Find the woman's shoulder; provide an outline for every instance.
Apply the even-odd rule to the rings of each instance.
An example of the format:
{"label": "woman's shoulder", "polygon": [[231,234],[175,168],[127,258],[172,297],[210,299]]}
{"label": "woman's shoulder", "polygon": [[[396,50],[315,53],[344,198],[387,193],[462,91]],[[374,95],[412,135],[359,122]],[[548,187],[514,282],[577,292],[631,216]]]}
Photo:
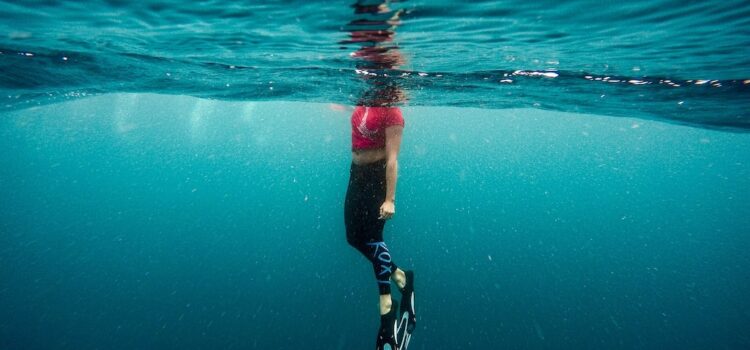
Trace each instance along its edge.
{"label": "woman's shoulder", "polygon": [[360,105],[356,105],[352,110],[352,116],[363,113],[363,112],[365,109],[365,107]]}

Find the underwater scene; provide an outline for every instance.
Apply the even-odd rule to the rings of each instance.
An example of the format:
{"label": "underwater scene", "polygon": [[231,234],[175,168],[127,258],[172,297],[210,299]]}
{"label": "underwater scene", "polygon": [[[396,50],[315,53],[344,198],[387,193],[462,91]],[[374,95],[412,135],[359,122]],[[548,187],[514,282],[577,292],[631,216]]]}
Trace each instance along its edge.
{"label": "underwater scene", "polygon": [[[383,237],[398,268],[413,270],[415,324],[409,341],[388,349],[750,349],[750,50],[750,3],[743,1],[494,1],[195,1],[28,1],[0,1],[0,180],[0,349],[374,349],[382,327],[373,265],[349,243],[344,211],[351,171],[361,152],[380,153],[355,147],[358,108],[398,109],[403,116],[394,217],[385,221]],[[409,300],[394,281],[392,299],[402,305]]]}

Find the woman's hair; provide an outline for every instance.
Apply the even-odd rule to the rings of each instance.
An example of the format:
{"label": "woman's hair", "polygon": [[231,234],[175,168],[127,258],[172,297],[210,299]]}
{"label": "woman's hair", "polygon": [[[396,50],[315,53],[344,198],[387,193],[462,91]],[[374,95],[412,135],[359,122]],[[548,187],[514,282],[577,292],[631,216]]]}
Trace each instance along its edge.
{"label": "woman's hair", "polygon": [[402,87],[397,83],[393,81],[386,82],[373,82],[366,88],[357,104],[367,106],[394,106],[399,105],[407,100],[406,95]]}

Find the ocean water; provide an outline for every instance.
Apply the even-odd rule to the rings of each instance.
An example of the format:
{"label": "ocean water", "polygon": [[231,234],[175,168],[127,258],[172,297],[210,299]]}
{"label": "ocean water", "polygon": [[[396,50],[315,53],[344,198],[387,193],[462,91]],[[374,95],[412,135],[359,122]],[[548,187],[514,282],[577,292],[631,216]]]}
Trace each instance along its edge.
{"label": "ocean water", "polygon": [[10,110],[94,94],[121,92],[144,92],[185,95],[226,100],[276,100],[349,104],[356,103],[370,87],[365,78],[384,78],[406,90],[411,105],[495,108],[532,108],[569,112],[667,120],[706,127],[748,130],[750,123],[750,72],[750,4],[746,0],[686,2],[661,0],[657,1],[606,2],[589,0],[557,1],[423,1],[377,2],[280,1],[243,2],[111,1],[73,2],[45,1],[0,1],[0,110]]}
{"label": "ocean water", "polygon": [[385,102],[402,106],[406,122],[400,160],[396,217],[386,225],[385,237],[398,265],[416,270],[418,325],[409,349],[750,349],[750,235],[750,84],[750,4],[744,1],[686,3],[665,0],[611,3],[579,0],[565,2],[433,1],[369,2],[269,1],[244,4],[220,2],[0,1],[0,185],[0,349],[372,349],[378,325],[377,291],[369,264],[345,242],[342,205],[350,162],[350,105]]}

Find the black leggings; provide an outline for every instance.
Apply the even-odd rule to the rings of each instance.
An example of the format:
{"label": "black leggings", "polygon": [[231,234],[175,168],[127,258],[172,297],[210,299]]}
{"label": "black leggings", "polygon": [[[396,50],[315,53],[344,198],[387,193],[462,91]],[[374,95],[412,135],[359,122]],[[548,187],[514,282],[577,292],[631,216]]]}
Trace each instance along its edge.
{"label": "black leggings", "polygon": [[383,231],[385,220],[378,219],[380,207],[384,201],[386,194],[386,176],[385,172],[386,164],[385,159],[374,163],[359,165],[352,163],[350,171],[350,178],[345,200],[345,218],[346,236],[348,243],[359,251],[372,263],[379,290],[380,295],[390,294],[390,278],[396,267],[392,260],[390,253],[383,239]]}

